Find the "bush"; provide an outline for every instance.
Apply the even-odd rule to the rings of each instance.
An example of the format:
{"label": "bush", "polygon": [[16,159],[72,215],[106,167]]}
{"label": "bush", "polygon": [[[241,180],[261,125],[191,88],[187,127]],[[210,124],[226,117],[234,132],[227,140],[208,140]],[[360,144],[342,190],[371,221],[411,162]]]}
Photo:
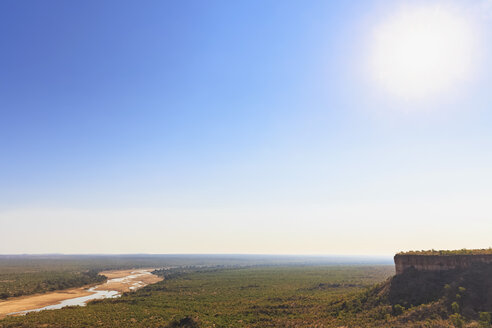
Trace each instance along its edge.
{"label": "bush", "polygon": [[491,327],[492,318],[491,317],[491,313],[489,312],[480,312],[479,317],[479,323],[481,327]]}
{"label": "bush", "polygon": [[197,322],[190,317],[188,316],[179,320],[175,320],[170,323],[166,328],[197,328],[200,326],[196,323]]}
{"label": "bush", "polygon": [[453,302],[451,305],[452,312],[455,313],[455,314],[460,312],[460,307],[458,303],[457,302]]}
{"label": "bush", "polygon": [[463,318],[460,314],[456,313],[452,315],[451,314],[450,319],[454,326],[458,328],[462,328],[464,326],[464,322]]}
{"label": "bush", "polygon": [[392,307],[393,315],[397,316],[400,315],[404,312],[405,308],[399,304],[397,304]]}

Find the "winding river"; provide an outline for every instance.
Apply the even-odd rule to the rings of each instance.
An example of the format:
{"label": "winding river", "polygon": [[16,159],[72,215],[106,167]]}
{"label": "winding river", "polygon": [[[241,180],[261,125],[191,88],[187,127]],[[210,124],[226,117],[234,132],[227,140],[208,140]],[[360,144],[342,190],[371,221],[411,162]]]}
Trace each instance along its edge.
{"label": "winding river", "polygon": [[[60,309],[69,306],[84,306],[90,301],[100,299],[120,297],[123,292],[136,290],[149,284],[162,280],[162,278],[156,276],[151,273],[152,269],[142,269],[138,270],[126,270],[101,272],[101,274],[106,275],[109,279],[103,284],[83,289],[79,289],[79,293],[74,293],[73,295],[79,294],[84,296],[80,296],[72,297],[68,292],[65,298],[48,305],[44,302],[43,306],[35,307],[36,301],[24,306],[22,302],[29,301],[29,297],[17,300],[12,300],[13,303],[19,301],[18,307],[14,305],[15,311],[5,313],[8,315],[23,315],[32,312],[36,312],[46,310]],[[32,296],[32,299],[41,297],[39,296]]]}
{"label": "winding river", "polygon": [[99,299],[109,298],[113,298],[121,296],[120,292],[113,290],[96,290],[97,286],[96,287],[92,287],[88,289],[89,292],[93,292],[93,294],[86,296],[79,297],[68,299],[62,301],[57,304],[50,305],[35,309],[26,310],[22,311],[9,313],[8,315],[26,314],[30,312],[36,312],[44,310],[49,310],[60,309],[67,306],[85,306],[89,301]]}

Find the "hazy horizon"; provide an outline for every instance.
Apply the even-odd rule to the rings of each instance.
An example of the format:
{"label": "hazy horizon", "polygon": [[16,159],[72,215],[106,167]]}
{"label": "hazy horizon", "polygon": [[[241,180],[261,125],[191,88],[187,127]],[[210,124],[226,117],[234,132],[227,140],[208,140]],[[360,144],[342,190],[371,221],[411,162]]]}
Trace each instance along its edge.
{"label": "hazy horizon", "polygon": [[137,254],[148,253],[161,254],[392,255],[401,250],[489,248],[492,228],[492,110],[492,0],[411,1],[213,1],[6,1],[0,2],[0,37],[3,41],[0,56],[0,254]]}
{"label": "hazy horizon", "polygon": [[0,259],[5,265],[9,262],[16,263],[24,262],[32,265],[36,263],[50,260],[61,264],[65,263],[85,261],[89,260],[102,261],[110,263],[115,263],[125,261],[133,263],[140,266],[145,265],[156,268],[158,267],[178,265],[195,265],[255,266],[259,265],[263,266],[282,265],[290,266],[343,265],[394,265],[394,257],[382,255],[303,255],[273,254],[66,254],[54,253],[52,254],[0,254]]}
{"label": "hazy horizon", "polygon": [[0,257],[19,256],[32,256],[36,257],[49,256],[233,256],[246,257],[250,256],[267,257],[283,257],[306,258],[389,258],[393,259],[394,254],[334,254],[291,254],[257,253],[64,253],[60,252],[58,253],[20,253],[0,254]]}

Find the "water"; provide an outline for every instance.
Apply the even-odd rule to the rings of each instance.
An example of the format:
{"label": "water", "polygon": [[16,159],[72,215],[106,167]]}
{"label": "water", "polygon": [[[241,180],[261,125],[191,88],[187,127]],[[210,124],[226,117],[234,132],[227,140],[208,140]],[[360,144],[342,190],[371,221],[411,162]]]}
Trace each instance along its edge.
{"label": "water", "polygon": [[44,310],[49,310],[60,309],[67,306],[85,306],[87,302],[92,300],[108,298],[113,298],[121,296],[118,291],[110,290],[94,290],[98,287],[93,287],[88,289],[89,292],[95,293],[90,295],[68,299],[62,301],[57,304],[46,306],[41,308],[28,310],[17,312],[9,313],[9,315],[22,314],[26,314],[30,312],[38,312]]}
{"label": "water", "polygon": [[[113,298],[121,296],[119,292],[115,290],[96,290],[100,287],[105,285],[99,285],[94,287],[89,288],[88,291],[93,293],[93,294],[85,296],[68,299],[62,301],[56,304],[51,305],[40,308],[22,311],[17,312],[9,313],[9,315],[24,315],[30,312],[38,312],[44,310],[49,310],[60,309],[64,307],[71,306],[84,306],[90,301],[98,299]],[[130,283],[134,279],[151,273],[147,271],[135,271],[131,273],[133,274],[120,278],[115,278],[107,280],[106,284],[115,283]],[[129,288],[130,290],[134,290],[146,285],[143,282],[138,280],[133,282]]]}

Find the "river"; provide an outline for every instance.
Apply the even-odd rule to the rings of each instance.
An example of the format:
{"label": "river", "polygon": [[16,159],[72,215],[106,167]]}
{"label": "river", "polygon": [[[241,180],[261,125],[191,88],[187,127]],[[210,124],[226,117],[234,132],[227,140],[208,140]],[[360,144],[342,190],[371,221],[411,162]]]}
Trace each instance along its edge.
{"label": "river", "polygon": [[[7,312],[3,312],[8,315],[23,315],[32,312],[36,312],[44,310],[49,310],[60,309],[67,306],[84,306],[90,301],[98,299],[112,298],[119,297],[124,292],[132,291],[153,283],[160,281],[162,278],[152,274],[153,269],[140,269],[138,270],[125,270],[100,272],[100,274],[107,276],[109,279],[103,284],[85,288],[73,289],[65,291],[60,291],[38,295],[27,296],[16,298],[0,303],[0,314],[3,306]],[[11,309],[10,313],[7,309]]]}

